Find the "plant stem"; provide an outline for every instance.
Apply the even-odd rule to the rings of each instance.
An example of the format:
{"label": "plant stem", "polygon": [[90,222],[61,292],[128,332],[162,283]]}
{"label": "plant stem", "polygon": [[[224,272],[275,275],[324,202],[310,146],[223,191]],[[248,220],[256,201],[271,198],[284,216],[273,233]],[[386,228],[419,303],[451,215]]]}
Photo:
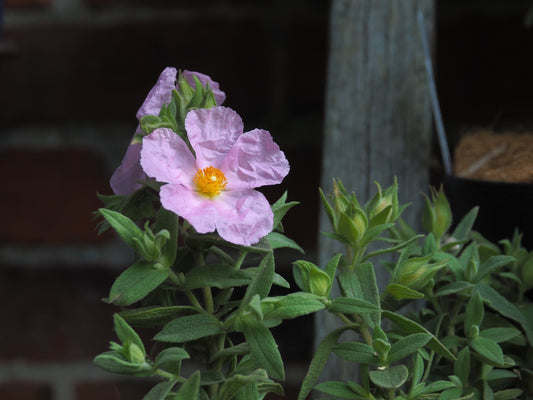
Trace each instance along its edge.
{"label": "plant stem", "polygon": [[165,371],[160,369],[156,369],[154,372],[154,374],[167,379],[170,380],[176,380],[180,382],[182,382],[185,380],[181,377],[177,376]]}
{"label": "plant stem", "polygon": [[203,287],[202,290],[204,298],[204,303],[206,311],[211,314],[214,314],[214,305],[212,293],[210,287]]}
{"label": "plant stem", "polygon": [[183,290],[184,293],[187,297],[193,306],[199,308],[199,309],[203,309],[202,305],[200,303],[197,299],[193,292],[190,290]]}

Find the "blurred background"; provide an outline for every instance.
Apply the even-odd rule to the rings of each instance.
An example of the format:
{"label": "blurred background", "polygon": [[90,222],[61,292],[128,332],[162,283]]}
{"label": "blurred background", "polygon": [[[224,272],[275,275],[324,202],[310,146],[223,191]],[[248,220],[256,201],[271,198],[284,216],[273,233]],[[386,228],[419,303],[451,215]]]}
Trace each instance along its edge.
{"label": "blurred background", "polygon": [[[95,193],[111,194],[108,181],[120,161],[137,124],[136,111],[166,65],[209,74],[227,94],[226,104],[242,115],[246,130],[257,128],[269,130],[288,157],[292,171],[281,186],[264,191],[272,202],[287,189],[290,199],[302,202],[285,217],[286,232],[304,248],[311,261],[317,252],[320,172],[330,0],[0,0],[0,152],[2,215],[0,235],[0,399],[29,400],[141,399],[153,383],[132,381],[99,370],[90,364],[93,357],[106,349],[112,334],[112,307],[102,302],[115,278],[131,261],[131,253],[111,234],[97,236],[92,214],[100,205]],[[472,125],[530,125],[533,118],[531,99],[533,91],[533,29],[523,25],[530,0],[437,0],[436,53],[437,85],[444,117],[453,145],[455,132]],[[312,350],[312,322],[304,320],[285,326],[280,345],[288,366],[287,399],[294,395]],[[290,261],[301,255],[289,253],[278,262],[281,274],[291,276]],[[437,148],[431,168],[437,181],[440,173]]]}

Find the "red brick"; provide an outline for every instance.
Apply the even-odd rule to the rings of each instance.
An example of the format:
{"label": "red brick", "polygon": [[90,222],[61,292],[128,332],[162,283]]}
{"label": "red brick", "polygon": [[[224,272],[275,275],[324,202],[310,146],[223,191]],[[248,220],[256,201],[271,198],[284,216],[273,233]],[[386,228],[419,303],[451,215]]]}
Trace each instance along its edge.
{"label": "red brick", "polygon": [[52,6],[53,0],[4,0],[4,6],[7,8],[35,8],[47,7]]}
{"label": "red brick", "polygon": [[252,22],[221,21],[212,17],[178,23],[170,22],[146,22],[123,24],[115,26],[41,26],[6,28],[5,37],[15,42],[18,48],[17,55],[0,63],[0,120],[14,122],[35,119],[59,120],[88,119],[96,120],[123,119],[134,121],[136,112],[163,69],[168,66],[198,71],[211,75],[228,94],[227,104],[245,113],[264,114],[269,100],[268,91],[273,78],[270,63],[272,48],[267,39],[270,27]]}
{"label": "red brick", "polygon": [[96,192],[109,193],[108,181],[103,169],[103,162],[94,153],[79,150],[37,151],[13,151],[0,153],[0,168],[9,173],[7,180],[1,186],[0,193],[4,212],[0,241],[11,243],[24,243],[95,242],[102,239],[95,233],[95,223],[92,219],[92,213],[103,204],[96,197]]}
{"label": "red brick", "polygon": [[[0,313],[6,322],[2,326],[2,339],[0,343],[0,357],[2,361],[18,359],[41,361],[83,359],[91,360],[95,356],[108,349],[109,341],[114,340],[112,314],[116,309],[100,300],[107,295],[115,274],[93,271],[84,271],[69,269],[39,270],[5,269],[0,270],[0,292],[3,300],[0,304]],[[1,399],[8,398],[0,395]]]}
{"label": "red brick", "polygon": [[8,400],[48,400],[52,399],[52,392],[50,387],[44,384],[31,383],[27,382],[10,382],[8,383],[0,383],[0,398]]}
{"label": "red brick", "polygon": [[91,383],[81,383],[75,386],[75,400],[92,400],[96,399],[101,400],[117,400],[121,399],[136,400],[141,400],[146,394],[156,383],[140,382],[137,380],[132,380],[130,381],[123,381],[99,383],[89,382]]}

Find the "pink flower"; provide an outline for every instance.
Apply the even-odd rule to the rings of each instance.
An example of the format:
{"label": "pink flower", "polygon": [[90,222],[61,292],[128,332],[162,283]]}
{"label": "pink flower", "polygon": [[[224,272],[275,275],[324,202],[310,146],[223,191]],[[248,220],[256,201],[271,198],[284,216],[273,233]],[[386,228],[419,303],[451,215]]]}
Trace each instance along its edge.
{"label": "pink flower", "polygon": [[[129,195],[142,186],[136,181],[146,179],[146,175],[142,169],[139,162],[140,158],[141,144],[137,143],[135,144],[130,144],[120,166],[116,169],[111,178],[110,185],[114,193],[118,195]],[[172,91],[177,88],[176,82],[177,76],[177,69],[168,66],[160,75],[156,84],[150,91],[136,115],[139,120],[146,115],[158,115],[163,105],[167,104],[171,101]],[[205,87],[208,83],[213,92],[217,105],[223,104],[226,96],[224,92],[219,89],[219,84],[213,81],[209,76],[196,72],[186,71],[182,73],[189,84],[194,88],[195,87],[194,74]],[[139,124],[134,134],[142,132]]]}
{"label": "pink flower", "polygon": [[273,214],[269,203],[263,194],[252,189],[266,185],[279,184],[289,172],[289,164],[283,153],[267,131],[257,129],[244,133],[242,120],[236,112],[227,107],[216,107],[209,109],[191,110],[184,121],[190,143],[195,153],[195,157],[184,141],[170,129],[160,128],[144,138],[141,153],[141,165],[147,175],[167,184],[163,185],[160,190],[160,197],[163,207],[174,212],[185,219],[200,233],[214,232],[215,228],[223,239],[236,244],[251,245],[270,232],[273,227]]}

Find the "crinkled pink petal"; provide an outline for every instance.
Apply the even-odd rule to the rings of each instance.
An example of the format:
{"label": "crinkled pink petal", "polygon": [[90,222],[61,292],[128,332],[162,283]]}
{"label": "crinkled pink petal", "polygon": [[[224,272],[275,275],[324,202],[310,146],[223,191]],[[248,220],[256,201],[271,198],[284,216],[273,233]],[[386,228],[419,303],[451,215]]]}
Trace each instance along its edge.
{"label": "crinkled pink petal", "polygon": [[137,119],[139,119],[146,115],[158,115],[163,105],[168,104],[171,100],[171,94],[175,87],[175,83],[177,74],[177,70],[172,67],[167,67],[160,75],[155,85],[148,94],[144,102],[136,114]]}
{"label": "crinkled pink petal", "polygon": [[289,164],[284,154],[273,140],[269,132],[259,129],[255,129],[240,136],[229,154],[222,165],[222,169],[226,175],[229,190],[243,188],[254,188],[268,185],[279,184],[289,172]]}
{"label": "crinkled pink petal", "polygon": [[136,181],[146,179],[146,175],[142,169],[139,163],[141,144],[137,143],[138,144],[129,145],[121,164],[114,172],[110,180],[110,185],[113,191],[117,195],[129,195],[142,186]]}
{"label": "crinkled pink petal", "polygon": [[192,71],[184,70],[183,75],[189,84],[193,88],[195,87],[195,83],[193,77],[194,74],[205,88],[208,84],[214,95],[215,99],[217,105],[221,105],[224,101],[226,97],[225,92],[221,91],[218,83],[212,80],[210,76],[197,72]]}
{"label": "crinkled pink petal", "polygon": [[171,183],[178,183],[190,187],[197,170],[196,165],[196,161],[190,150],[182,138],[170,129],[166,128],[159,128],[143,138],[140,163],[145,173],[160,182]]}
{"label": "crinkled pink petal", "polygon": [[200,196],[189,188],[179,184],[168,184],[161,187],[160,192],[161,203],[164,208],[173,212],[185,219],[195,228],[197,232],[202,233],[213,232],[215,229],[216,211],[213,207],[213,202],[209,199]]}
{"label": "crinkled pink petal", "polygon": [[224,239],[232,243],[249,246],[256,243],[263,237],[272,231],[273,225],[273,214],[269,203],[262,193],[254,190],[245,190],[243,191],[227,191],[222,194],[213,202],[218,212],[216,216],[216,228],[220,236]]}
{"label": "crinkled pink petal", "polygon": [[215,107],[208,109],[203,109],[193,110],[189,112],[185,120],[185,126],[189,140],[195,152],[199,168],[204,168],[210,166],[219,168],[223,161],[231,150],[239,137],[243,132],[243,122],[239,115],[231,109],[226,107]]}
{"label": "crinkled pink petal", "polygon": [[[146,178],[146,174],[143,171],[139,162],[140,158],[140,144],[134,144],[129,146],[121,164],[113,174],[110,183],[113,192],[118,195],[129,195],[142,186],[135,182]],[[168,67],[163,70],[154,86],[150,91],[136,115],[138,119],[146,115],[159,115],[162,105],[170,103],[172,96],[172,92],[176,87],[177,69]],[[189,83],[194,86],[193,74],[197,76],[204,87],[207,83],[213,91],[217,104],[221,104],[225,99],[225,93],[220,90],[218,83],[213,81],[208,75],[190,71],[183,71],[184,75]],[[140,127],[138,127],[136,133],[140,131]]]}

